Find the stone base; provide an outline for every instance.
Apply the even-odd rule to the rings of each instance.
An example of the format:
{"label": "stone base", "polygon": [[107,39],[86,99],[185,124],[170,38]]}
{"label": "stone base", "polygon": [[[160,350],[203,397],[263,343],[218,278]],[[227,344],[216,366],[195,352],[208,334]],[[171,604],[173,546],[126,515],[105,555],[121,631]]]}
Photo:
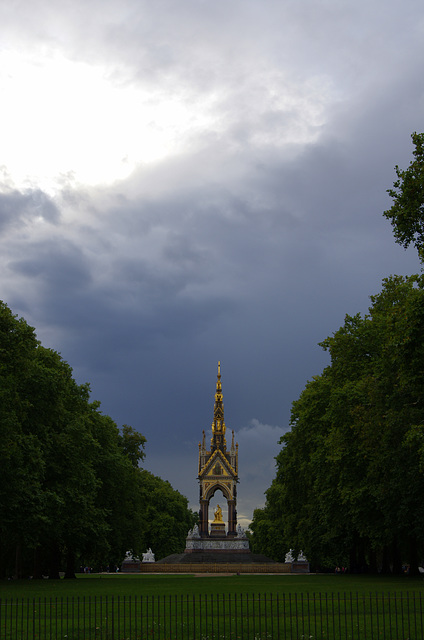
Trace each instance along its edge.
{"label": "stone base", "polygon": [[221,538],[225,536],[225,526],[224,522],[212,522],[211,525],[210,536],[216,538],[214,537],[218,537]]}
{"label": "stone base", "polygon": [[130,560],[126,560],[122,563],[121,568],[121,572],[125,573],[126,572],[134,573],[135,572],[139,572],[140,570],[140,562],[141,561],[132,559]]}
{"label": "stone base", "polygon": [[204,552],[211,553],[250,553],[248,538],[229,538],[225,536],[220,536],[216,535],[205,538],[192,538],[188,537],[186,541],[186,546],[185,553],[200,553]]}
{"label": "stone base", "polygon": [[[277,564],[271,559],[261,554],[252,554],[249,549],[247,552],[240,551],[238,552],[201,551],[179,554],[173,554],[156,562],[155,565],[161,571],[160,565],[183,565],[186,567],[191,566],[195,567],[201,565],[204,571],[208,564],[211,569],[215,565],[226,567],[228,571],[231,566],[238,567],[252,565],[264,567],[268,565],[273,565]],[[285,573],[290,571],[290,565],[286,565]],[[234,568],[231,570],[240,570]]]}

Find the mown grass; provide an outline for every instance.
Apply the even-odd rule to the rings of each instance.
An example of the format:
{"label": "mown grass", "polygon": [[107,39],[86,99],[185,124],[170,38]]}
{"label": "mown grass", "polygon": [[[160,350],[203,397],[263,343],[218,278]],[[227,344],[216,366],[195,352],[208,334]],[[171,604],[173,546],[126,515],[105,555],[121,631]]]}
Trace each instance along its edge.
{"label": "mown grass", "polygon": [[79,596],[146,596],[215,594],[292,593],[335,593],[353,592],[361,595],[378,592],[383,593],[398,591],[424,591],[424,577],[390,576],[314,574],[252,575],[247,574],[235,575],[221,575],[169,574],[165,575],[133,574],[129,575],[117,574],[77,574],[77,580],[0,580],[0,598]]}
{"label": "mown grass", "polygon": [[75,580],[29,580],[0,582],[0,640],[26,639],[49,640],[53,638],[108,640],[139,640],[148,638],[159,640],[262,640],[318,638],[325,640],[380,638],[417,640],[424,637],[424,578],[341,575],[179,575],[149,575],[82,574]]}

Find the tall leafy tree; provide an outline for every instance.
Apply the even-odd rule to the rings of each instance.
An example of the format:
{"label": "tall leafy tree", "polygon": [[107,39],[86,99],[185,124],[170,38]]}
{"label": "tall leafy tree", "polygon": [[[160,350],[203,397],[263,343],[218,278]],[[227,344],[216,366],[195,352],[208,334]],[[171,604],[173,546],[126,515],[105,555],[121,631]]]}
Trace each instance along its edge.
{"label": "tall leafy tree", "polygon": [[34,329],[23,320],[14,316],[6,304],[0,301],[0,515],[0,538],[3,542],[0,546],[0,569],[3,574],[8,571],[19,575],[22,571],[22,549],[28,545],[36,544],[36,533],[43,521],[45,504],[43,488],[44,458],[41,440],[36,433],[29,432],[23,427],[31,408],[31,399],[27,392],[29,382],[33,374],[34,360],[39,343],[36,338]]}
{"label": "tall leafy tree", "polygon": [[35,578],[46,572],[52,577],[59,577],[59,570],[65,568],[65,577],[75,577],[75,568],[80,562],[102,566],[120,564],[128,549],[139,555],[148,546],[154,547],[158,557],[180,551],[188,531],[196,519],[187,506],[187,500],[167,483],[139,468],[144,459],[145,437],[125,424],[121,431],[110,417],[102,414],[99,403],[90,401],[89,384],[79,385],[74,381],[72,369],[57,352],[42,346],[36,338],[35,331],[25,321],[14,316],[5,303],[0,303],[0,575],[13,574],[19,576],[31,573]]}
{"label": "tall leafy tree", "polygon": [[22,424],[23,431],[37,436],[43,446],[44,471],[43,475],[44,509],[44,526],[37,528],[40,539],[37,546],[48,547],[51,551],[47,560],[49,575],[58,577],[59,550],[67,556],[67,577],[72,577],[75,554],[84,545],[87,537],[99,535],[102,525],[102,518],[96,503],[98,484],[94,466],[96,444],[88,427],[87,421],[89,390],[87,385],[77,385],[72,376],[72,370],[57,352],[39,345],[35,353],[32,376],[28,379],[27,394],[32,403]]}
{"label": "tall leafy tree", "polygon": [[[285,554],[289,548],[283,535],[283,528],[281,522],[281,510],[274,512],[271,505],[280,504],[276,499],[268,498],[267,505],[263,508],[254,510],[253,515],[253,519],[249,527],[248,533],[251,550],[255,553],[262,553],[278,562],[284,561]],[[280,489],[280,485],[273,483],[273,488]],[[272,489],[268,489],[268,496],[269,494]]]}
{"label": "tall leafy tree", "polygon": [[144,549],[151,547],[157,559],[161,559],[174,553],[181,553],[184,549],[187,534],[197,521],[197,516],[188,507],[188,499],[172,488],[169,482],[155,476],[146,470],[142,470],[138,477],[140,494],[143,506],[141,514],[142,524],[141,530],[142,534],[142,543]]}
{"label": "tall leafy tree", "polygon": [[[379,566],[386,570],[400,571],[402,561],[409,564],[412,572],[417,571],[418,562],[424,558],[424,508],[421,500],[424,489],[423,460],[424,424],[424,276],[394,277],[385,279],[381,293],[371,298],[371,306],[366,316],[346,317],[344,325],[321,344],[331,355],[331,365],[309,383],[292,407],[292,430],[281,439],[283,447],[277,457],[277,475],[267,494],[265,512],[280,528],[289,546],[303,549],[316,565],[348,564],[352,570],[375,570]],[[253,532],[261,534],[254,517]]]}
{"label": "tall leafy tree", "polygon": [[[293,406],[291,420],[292,430],[281,439],[282,449],[277,457],[277,475],[267,494],[267,503],[262,513],[256,512],[252,525],[255,548],[269,546],[269,533],[275,525],[283,534],[284,544],[294,547],[302,546],[315,564],[327,565],[349,563],[352,570],[376,569],[378,564],[385,570],[400,571],[402,560],[410,564],[411,572],[417,571],[418,562],[424,560],[424,509],[421,498],[424,488],[424,285],[423,276],[395,277],[384,279],[382,292],[371,298],[371,306],[366,316],[346,316],[344,325],[320,344],[331,356],[331,365],[309,383]],[[395,167],[397,179],[388,191],[393,200],[392,207],[383,213],[392,223],[396,242],[406,248],[412,244],[417,249],[420,261],[424,263],[424,133],[413,133],[412,139],[414,146],[413,159],[406,170]]]}
{"label": "tall leafy tree", "polygon": [[[143,501],[139,489],[139,478],[140,470],[137,463],[144,458],[145,438],[126,425],[121,433],[114,421],[101,413],[99,402],[90,404],[91,414],[89,419],[90,431],[97,445],[94,467],[99,484],[96,499],[96,505],[101,510],[104,527],[103,535],[91,537],[83,555],[87,563],[99,566],[110,566],[119,565],[127,550],[138,551],[142,527],[141,512],[143,508]],[[131,455],[126,454],[130,442]]]}
{"label": "tall leafy tree", "polygon": [[393,203],[390,209],[384,212],[385,217],[391,221],[396,242],[406,248],[411,244],[415,246],[418,252],[420,260],[424,262],[424,133],[418,133],[414,132],[411,137],[415,148],[413,152],[414,158],[406,170],[401,170],[398,165],[395,168],[397,179],[394,183],[393,188],[388,190],[389,195],[393,198]]}

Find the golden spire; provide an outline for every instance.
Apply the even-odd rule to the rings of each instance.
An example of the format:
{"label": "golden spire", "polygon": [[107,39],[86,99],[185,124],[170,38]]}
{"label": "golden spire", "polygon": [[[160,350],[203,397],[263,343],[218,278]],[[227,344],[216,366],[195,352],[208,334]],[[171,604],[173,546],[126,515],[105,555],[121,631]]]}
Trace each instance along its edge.
{"label": "golden spire", "polygon": [[220,361],[218,363],[218,372],[217,377],[214,410],[214,418],[212,424],[212,436],[211,443],[212,451],[216,449],[221,449],[225,451],[226,447],[225,433],[226,429],[224,418],[224,410],[222,389]]}

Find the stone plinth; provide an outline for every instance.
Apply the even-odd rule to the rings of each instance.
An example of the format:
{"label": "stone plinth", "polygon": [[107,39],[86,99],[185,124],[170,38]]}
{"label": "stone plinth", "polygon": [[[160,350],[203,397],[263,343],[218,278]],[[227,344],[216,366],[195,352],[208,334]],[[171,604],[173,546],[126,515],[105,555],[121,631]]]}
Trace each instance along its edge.
{"label": "stone plinth", "polygon": [[[240,571],[242,567],[253,566],[257,567],[257,571],[265,571],[265,568],[271,565],[276,566],[276,564],[272,559],[260,554],[251,553],[246,535],[242,528],[238,525],[236,537],[229,536],[215,537],[211,536],[201,537],[197,524],[192,531],[189,531],[186,541],[186,548],[183,554],[174,554],[158,561],[155,565],[167,565],[170,572],[176,565],[184,566],[186,570],[192,567],[201,567],[201,571],[214,571],[215,566],[226,567],[225,571]],[[279,565],[279,572],[289,572],[289,565]]]}
{"label": "stone plinth", "polygon": [[185,554],[241,554],[250,554],[249,542],[244,532],[239,527],[237,537],[232,537],[228,538],[225,534],[225,523],[212,523],[210,536],[201,538],[197,526],[194,527],[193,531],[190,531],[186,539],[186,545]]}
{"label": "stone plinth", "polygon": [[140,562],[138,561],[130,561],[126,560],[122,563],[121,568],[121,572],[125,573],[126,572],[133,573],[140,572]]}
{"label": "stone plinth", "polygon": [[218,537],[222,538],[225,537],[225,526],[224,522],[212,522],[211,525],[210,536],[214,538]]}
{"label": "stone plinth", "polygon": [[122,572],[136,572],[140,571],[140,561],[138,557],[133,557],[130,552],[127,552],[124,561],[122,562],[121,569]]}
{"label": "stone plinth", "polygon": [[208,537],[210,538],[192,539],[187,539],[185,553],[204,552],[219,552],[238,553],[236,552],[250,553],[249,544],[248,539],[228,539],[227,537],[219,538]]}

